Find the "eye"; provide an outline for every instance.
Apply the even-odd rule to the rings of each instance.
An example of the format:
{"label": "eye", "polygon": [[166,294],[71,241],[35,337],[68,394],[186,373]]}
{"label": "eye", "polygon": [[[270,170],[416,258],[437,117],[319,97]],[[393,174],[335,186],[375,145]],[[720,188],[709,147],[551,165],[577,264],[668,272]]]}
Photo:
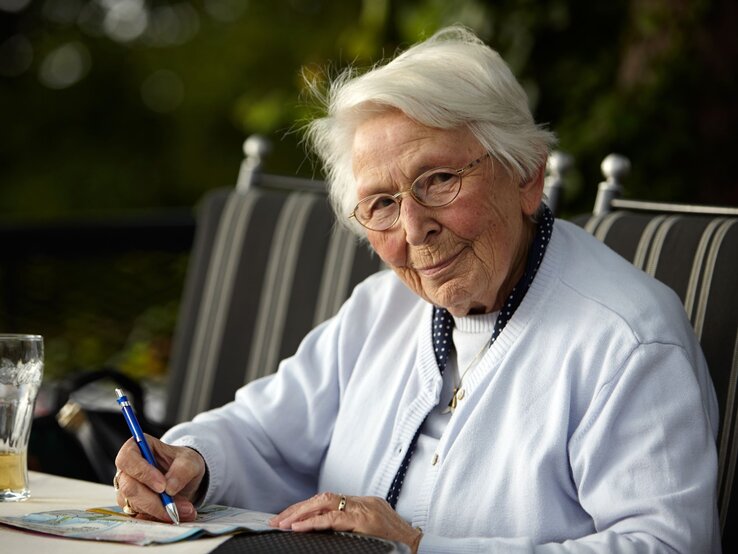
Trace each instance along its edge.
{"label": "eye", "polygon": [[374,212],[381,211],[392,207],[397,202],[392,196],[388,195],[376,195],[367,199],[368,208],[370,212]]}
{"label": "eye", "polygon": [[396,208],[397,202],[393,196],[386,194],[375,194],[367,197],[361,200],[357,206],[356,214],[359,219],[364,222],[368,222],[378,218],[380,219],[392,216]]}
{"label": "eye", "polygon": [[447,168],[438,168],[421,175],[414,184],[414,190],[418,195],[423,196],[436,190],[442,190],[454,186],[458,179],[458,175],[453,169]]}
{"label": "eye", "polygon": [[454,184],[458,178],[458,173],[445,170],[439,170],[439,171],[432,173],[425,178],[425,187],[430,188],[448,186]]}

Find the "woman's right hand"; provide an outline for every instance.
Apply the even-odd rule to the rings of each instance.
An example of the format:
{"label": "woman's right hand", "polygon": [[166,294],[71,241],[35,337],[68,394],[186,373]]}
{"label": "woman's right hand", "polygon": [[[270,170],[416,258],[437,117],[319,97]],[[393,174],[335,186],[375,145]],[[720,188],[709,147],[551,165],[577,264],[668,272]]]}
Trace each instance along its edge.
{"label": "woman's right hand", "polygon": [[117,502],[123,508],[127,503],[131,510],[144,517],[167,522],[171,521],[162,504],[159,493],[166,491],[175,501],[181,521],[193,521],[197,514],[193,503],[206,472],[206,465],[201,455],[191,448],[168,445],[153,437],[146,435],[146,439],[161,471],[147,462],[142,456],[134,439],[129,439],[121,448],[114,462],[118,471],[114,480],[117,485]]}

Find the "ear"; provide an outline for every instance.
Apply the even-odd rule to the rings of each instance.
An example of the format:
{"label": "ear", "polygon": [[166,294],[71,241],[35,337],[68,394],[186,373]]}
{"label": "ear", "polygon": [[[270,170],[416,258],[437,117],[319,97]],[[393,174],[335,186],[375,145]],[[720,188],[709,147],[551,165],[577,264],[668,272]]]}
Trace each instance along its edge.
{"label": "ear", "polygon": [[537,211],[542,200],[543,194],[544,180],[547,156],[543,160],[529,180],[521,182],[519,186],[519,191],[521,206],[521,211],[528,216],[533,216]]}

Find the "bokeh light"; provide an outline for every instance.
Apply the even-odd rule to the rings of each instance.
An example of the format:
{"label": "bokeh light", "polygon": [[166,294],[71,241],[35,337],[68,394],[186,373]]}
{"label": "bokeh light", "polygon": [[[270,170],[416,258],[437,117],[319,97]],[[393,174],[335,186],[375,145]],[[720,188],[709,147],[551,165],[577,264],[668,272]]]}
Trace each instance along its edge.
{"label": "bokeh light", "polygon": [[30,0],[0,0],[0,10],[3,11],[13,13],[18,12],[22,10],[30,4]]}
{"label": "bokeh light", "polygon": [[143,0],[102,0],[101,4],[107,11],[104,19],[103,26],[107,35],[112,39],[118,42],[130,42],[142,36],[148,26],[149,18],[149,14]]}
{"label": "bokeh light", "polygon": [[62,89],[67,88],[77,83],[88,73],[91,63],[89,51],[81,42],[69,42],[51,51],[44,59],[39,68],[39,80],[47,87],[53,89]]}
{"label": "bokeh light", "polygon": [[161,47],[182,45],[194,38],[200,29],[200,17],[190,3],[182,2],[177,4],[155,8],[149,12],[149,22],[145,33],[142,39],[148,45]]}

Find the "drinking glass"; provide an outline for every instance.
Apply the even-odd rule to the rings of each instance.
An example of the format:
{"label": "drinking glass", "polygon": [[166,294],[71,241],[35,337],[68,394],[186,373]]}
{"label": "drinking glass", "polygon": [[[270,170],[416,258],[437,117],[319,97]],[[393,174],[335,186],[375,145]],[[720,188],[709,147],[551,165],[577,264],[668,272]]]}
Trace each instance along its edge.
{"label": "drinking glass", "polygon": [[38,335],[0,334],[0,501],[20,501],[29,498],[27,463],[27,450],[36,397],[42,380],[43,370],[43,338]]}

